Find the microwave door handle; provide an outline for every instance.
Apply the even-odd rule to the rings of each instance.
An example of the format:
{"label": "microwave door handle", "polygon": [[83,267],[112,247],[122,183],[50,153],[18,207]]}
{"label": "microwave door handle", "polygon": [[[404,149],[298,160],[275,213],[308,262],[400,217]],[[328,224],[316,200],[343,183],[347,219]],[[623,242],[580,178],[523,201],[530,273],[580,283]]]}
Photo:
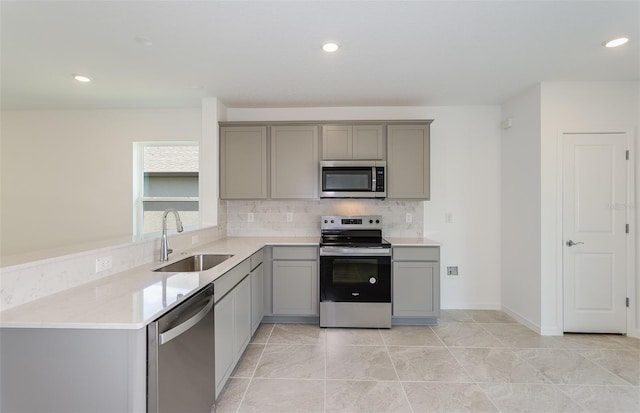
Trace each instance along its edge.
{"label": "microwave door handle", "polygon": [[371,191],[374,192],[376,191],[376,183],[377,185],[376,178],[376,167],[374,166],[370,169],[372,169],[372,187]]}

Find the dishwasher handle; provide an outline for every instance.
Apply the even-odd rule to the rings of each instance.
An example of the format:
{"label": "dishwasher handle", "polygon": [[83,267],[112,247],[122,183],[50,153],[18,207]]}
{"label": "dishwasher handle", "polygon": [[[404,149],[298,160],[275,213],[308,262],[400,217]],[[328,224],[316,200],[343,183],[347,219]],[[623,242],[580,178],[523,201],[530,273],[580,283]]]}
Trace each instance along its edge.
{"label": "dishwasher handle", "polygon": [[173,339],[179,336],[194,326],[204,318],[214,305],[214,298],[215,297],[211,296],[204,308],[192,317],[175,327],[163,333],[158,335],[158,345],[162,345],[167,343]]}

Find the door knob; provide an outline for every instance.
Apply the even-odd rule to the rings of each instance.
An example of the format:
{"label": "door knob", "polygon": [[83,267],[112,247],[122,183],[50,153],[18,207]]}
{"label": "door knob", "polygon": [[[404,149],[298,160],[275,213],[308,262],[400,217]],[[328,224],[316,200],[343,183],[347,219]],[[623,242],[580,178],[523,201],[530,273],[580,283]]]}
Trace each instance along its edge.
{"label": "door knob", "polygon": [[574,245],[585,244],[582,242],[575,242],[572,240],[568,240],[567,242],[566,240],[566,245],[569,247],[576,246]]}

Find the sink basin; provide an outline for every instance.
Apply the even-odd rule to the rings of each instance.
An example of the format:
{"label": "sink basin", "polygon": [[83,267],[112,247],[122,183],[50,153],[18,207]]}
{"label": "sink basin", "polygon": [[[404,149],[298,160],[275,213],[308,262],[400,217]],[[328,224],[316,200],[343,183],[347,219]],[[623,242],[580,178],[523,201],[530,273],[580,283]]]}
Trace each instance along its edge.
{"label": "sink basin", "polygon": [[176,262],[154,270],[154,272],[195,272],[208,270],[232,257],[234,255],[222,254],[198,254],[183,259]]}

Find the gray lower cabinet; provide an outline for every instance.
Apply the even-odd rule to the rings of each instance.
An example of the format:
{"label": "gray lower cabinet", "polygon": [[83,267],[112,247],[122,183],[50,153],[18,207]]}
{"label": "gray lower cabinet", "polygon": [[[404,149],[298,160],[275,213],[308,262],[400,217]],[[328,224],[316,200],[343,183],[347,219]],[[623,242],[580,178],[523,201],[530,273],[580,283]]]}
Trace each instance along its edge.
{"label": "gray lower cabinet", "polygon": [[147,334],[146,328],[134,330],[100,329],[16,328],[2,328],[0,332],[0,412],[146,412]]}
{"label": "gray lower cabinet", "polygon": [[215,288],[214,296],[216,300],[214,308],[215,327],[215,377],[216,387],[215,392],[217,398],[249,342],[251,335],[251,280],[249,258],[214,282]]}
{"label": "gray lower cabinet", "polygon": [[293,247],[273,247],[272,278],[272,306],[274,315],[319,316],[318,266],[318,247]]}
{"label": "gray lower cabinet", "polygon": [[264,249],[262,249],[251,256],[251,262],[251,326],[251,334],[255,333],[264,315],[264,267],[263,263],[264,259]]}
{"label": "gray lower cabinet", "polygon": [[440,274],[439,247],[393,247],[393,313],[393,317],[421,318],[425,321],[437,321],[440,311],[440,291],[439,282]]}
{"label": "gray lower cabinet", "polygon": [[411,199],[428,200],[430,196],[430,124],[418,124],[414,125],[387,125],[387,197],[391,199]]}

